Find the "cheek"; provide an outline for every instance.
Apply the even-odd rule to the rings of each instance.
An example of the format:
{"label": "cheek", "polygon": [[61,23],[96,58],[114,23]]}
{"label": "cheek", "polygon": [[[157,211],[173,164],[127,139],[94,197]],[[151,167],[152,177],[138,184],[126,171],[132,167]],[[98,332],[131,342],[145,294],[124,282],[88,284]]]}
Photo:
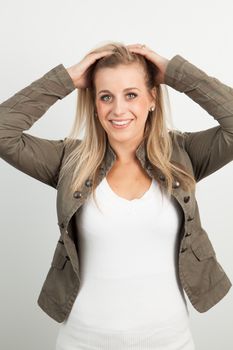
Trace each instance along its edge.
{"label": "cheek", "polygon": [[106,104],[96,103],[96,108],[99,116],[104,116],[107,112],[108,114],[109,108]]}
{"label": "cheek", "polygon": [[139,118],[142,123],[144,123],[146,120],[148,115],[147,104],[145,102],[141,102],[135,105],[133,110],[137,118]]}
{"label": "cheek", "polygon": [[98,116],[97,117],[100,123],[105,130],[106,128],[106,123],[109,123],[106,120],[108,116],[109,112],[109,108],[105,105],[97,104],[96,107],[97,112]]}

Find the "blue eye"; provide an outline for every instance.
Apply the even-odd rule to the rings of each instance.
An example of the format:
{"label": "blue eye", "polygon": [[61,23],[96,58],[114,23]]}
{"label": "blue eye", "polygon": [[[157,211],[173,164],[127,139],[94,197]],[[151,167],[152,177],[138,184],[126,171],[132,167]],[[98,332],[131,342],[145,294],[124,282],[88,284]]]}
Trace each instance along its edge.
{"label": "blue eye", "polygon": [[[104,98],[106,97],[110,97],[110,95],[104,95],[100,97],[101,100],[106,101],[108,101]],[[133,95],[135,99],[135,97],[138,95],[136,94],[131,92],[126,95],[128,96],[129,95]]]}
{"label": "blue eye", "polygon": [[104,95],[100,97],[101,100],[106,101],[105,98],[105,97],[109,97],[109,95]]}
{"label": "blue eye", "polygon": [[138,95],[134,93],[130,93],[127,95],[134,95],[135,98],[136,96]]}

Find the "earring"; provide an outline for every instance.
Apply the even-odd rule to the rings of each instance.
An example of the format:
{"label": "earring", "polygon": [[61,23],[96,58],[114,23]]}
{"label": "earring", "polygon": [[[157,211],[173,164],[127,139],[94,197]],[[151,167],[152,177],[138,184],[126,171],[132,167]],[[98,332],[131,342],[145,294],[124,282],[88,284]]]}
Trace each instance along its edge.
{"label": "earring", "polygon": [[97,112],[96,113],[95,111],[94,116],[97,117]]}
{"label": "earring", "polygon": [[149,110],[150,112],[154,111],[155,107],[152,106]]}

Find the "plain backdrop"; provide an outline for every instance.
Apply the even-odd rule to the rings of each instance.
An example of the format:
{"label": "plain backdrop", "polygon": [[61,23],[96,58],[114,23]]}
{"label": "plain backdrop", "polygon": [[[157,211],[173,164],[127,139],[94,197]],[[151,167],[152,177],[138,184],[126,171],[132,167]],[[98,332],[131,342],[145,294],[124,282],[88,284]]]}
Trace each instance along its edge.
{"label": "plain backdrop", "polygon": [[[160,1],[105,1],[57,1],[9,0],[0,2],[1,63],[0,68],[0,101],[2,102],[46,73],[60,63],[67,67],[81,60],[86,53],[97,45],[110,40],[120,41],[126,44],[143,43],[167,58],[171,59],[174,55],[179,54],[210,75],[233,87],[233,45],[232,41],[233,25],[232,17],[233,7],[232,1]],[[56,214],[56,190],[24,174],[1,159],[0,164],[0,255],[1,259],[0,268],[1,283],[0,292],[0,348],[6,350],[29,350],[54,349],[59,324],[45,314],[37,304],[37,298],[49,268],[59,233]],[[233,189],[232,184],[233,162],[200,182],[197,189],[197,195],[202,223],[210,238],[217,253],[217,257],[228,276],[233,282],[233,267],[232,254],[233,238],[232,207]],[[187,298],[192,332],[198,350],[229,350],[233,348],[233,293],[231,289],[225,298],[206,313],[198,313],[192,306]],[[37,123],[27,132],[35,136],[51,139],[62,139],[68,134],[74,119],[76,99],[76,90],[64,99],[55,103]],[[216,126],[217,122],[204,110],[184,94],[168,87],[174,127],[183,131],[196,131]]]}

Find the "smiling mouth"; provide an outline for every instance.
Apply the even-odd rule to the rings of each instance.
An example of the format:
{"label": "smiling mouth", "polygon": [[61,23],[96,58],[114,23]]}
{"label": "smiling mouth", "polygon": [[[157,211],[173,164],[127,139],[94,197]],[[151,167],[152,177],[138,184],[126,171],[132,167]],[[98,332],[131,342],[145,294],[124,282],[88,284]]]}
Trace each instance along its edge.
{"label": "smiling mouth", "polygon": [[111,125],[115,128],[118,129],[122,129],[128,127],[129,125],[133,120],[134,119],[129,119],[131,120],[119,121],[110,120]]}

